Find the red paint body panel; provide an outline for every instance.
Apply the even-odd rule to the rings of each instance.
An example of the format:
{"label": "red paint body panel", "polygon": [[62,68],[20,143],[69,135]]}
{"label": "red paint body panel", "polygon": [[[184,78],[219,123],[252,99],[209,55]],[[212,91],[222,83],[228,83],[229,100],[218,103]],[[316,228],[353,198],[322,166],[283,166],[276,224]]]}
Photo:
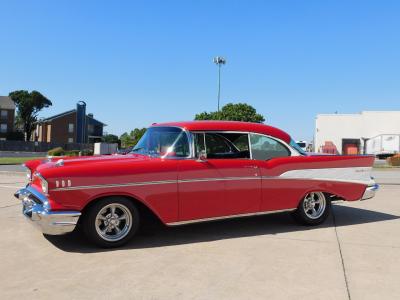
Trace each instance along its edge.
{"label": "red paint body panel", "polygon": [[180,182],[179,185],[180,221],[186,220],[247,213],[255,212],[259,211],[261,203],[261,178],[259,175],[259,171],[254,161],[246,159],[231,160],[227,164],[225,160],[211,159],[204,162],[200,162],[195,160],[181,160],[179,168],[179,181],[207,178],[250,177],[246,180],[220,180],[192,182]]}
{"label": "red paint body panel", "polygon": [[[56,162],[60,158],[54,158],[49,161],[36,160],[25,163],[31,170],[39,172],[48,182],[49,192],[49,200],[52,210],[76,210],[81,211],[91,202],[102,197],[115,195],[128,196],[140,201],[150,209],[165,223],[232,215],[296,208],[306,193],[313,191],[321,191],[334,194],[346,200],[353,201],[361,198],[366,188],[365,184],[327,180],[281,178],[281,174],[293,170],[371,167],[375,158],[368,156],[293,156],[262,161],[249,159],[209,159],[205,161],[199,161],[195,159],[165,159],[133,154],[127,155],[99,156],[80,158],[65,158],[63,166],[57,166]],[[234,131],[259,133],[275,137],[289,143],[291,139],[288,134],[276,128],[261,124],[217,121],[158,123],[153,126],[177,126],[190,131]],[[36,189],[41,190],[40,178],[34,177],[32,184]]]}

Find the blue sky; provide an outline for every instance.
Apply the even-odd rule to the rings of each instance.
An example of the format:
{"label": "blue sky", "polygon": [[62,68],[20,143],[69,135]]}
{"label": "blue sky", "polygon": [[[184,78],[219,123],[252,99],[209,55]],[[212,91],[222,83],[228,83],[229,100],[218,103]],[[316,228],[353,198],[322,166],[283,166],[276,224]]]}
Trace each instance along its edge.
{"label": "blue sky", "polygon": [[297,139],[312,139],[315,117],[319,113],[350,113],[365,110],[400,110],[400,1],[166,1],[0,1],[0,96],[17,89],[38,90],[53,101],[53,107],[44,110],[40,116],[48,116],[74,108],[77,101],[84,100],[88,103],[88,111],[107,124],[106,132],[119,134],[137,127],[146,127],[153,122],[190,120],[197,112],[216,110],[217,82],[217,68],[212,62],[213,56],[221,55],[227,58],[227,65],[223,67],[221,103],[248,102],[267,118],[267,123],[284,129]]}

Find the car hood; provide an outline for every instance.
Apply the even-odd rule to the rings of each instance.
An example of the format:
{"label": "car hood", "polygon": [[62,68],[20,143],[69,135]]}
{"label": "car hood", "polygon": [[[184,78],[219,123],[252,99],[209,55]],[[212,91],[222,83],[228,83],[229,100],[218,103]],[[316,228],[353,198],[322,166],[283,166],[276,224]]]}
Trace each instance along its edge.
{"label": "car hood", "polygon": [[42,164],[38,165],[36,170],[40,173],[45,172],[50,169],[67,169],[73,167],[100,167],[105,164],[115,163],[116,164],[124,163],[128,163],[142,162],[148,160],[155,159],[148,156],[137,154],[128,154],[126,155],[105,155],[97,156],[75,157],[55,157],[51,158],[47,161],[42,162]]}

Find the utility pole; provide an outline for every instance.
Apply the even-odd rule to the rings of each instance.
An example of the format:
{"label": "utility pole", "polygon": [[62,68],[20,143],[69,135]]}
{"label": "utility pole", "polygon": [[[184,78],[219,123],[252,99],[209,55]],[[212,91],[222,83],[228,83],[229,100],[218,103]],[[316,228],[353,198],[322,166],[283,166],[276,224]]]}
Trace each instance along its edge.
{"label": "utility pole", "polygon": [[221,66],[227,63],[224,57],[216,56],[218,57],[214,57],[213,61],[218,67],[218,113],[220,110],[220,98],[221,80]]}

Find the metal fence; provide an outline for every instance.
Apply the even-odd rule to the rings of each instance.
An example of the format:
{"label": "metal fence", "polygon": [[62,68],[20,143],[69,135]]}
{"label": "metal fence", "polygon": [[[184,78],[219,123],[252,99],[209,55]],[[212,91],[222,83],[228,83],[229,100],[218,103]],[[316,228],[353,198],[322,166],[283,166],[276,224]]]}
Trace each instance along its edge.
{"label": "metal fence", "polygon": [[41,142],[9,141],[0,141],[0,151],[8,151],[31,152],[46,152],[51,149],[58,147],[62,147],[65,150],[93,150],[94,147],[93,144],[68,143],[53,143]]}

